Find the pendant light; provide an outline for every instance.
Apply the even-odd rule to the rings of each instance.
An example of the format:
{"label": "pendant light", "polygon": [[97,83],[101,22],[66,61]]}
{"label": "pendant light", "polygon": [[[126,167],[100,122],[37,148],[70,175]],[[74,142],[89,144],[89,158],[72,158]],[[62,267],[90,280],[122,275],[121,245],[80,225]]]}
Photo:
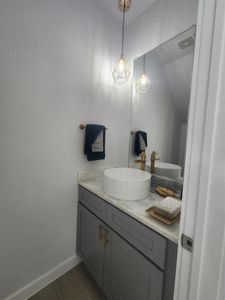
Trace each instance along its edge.
{"label": "pendant light", "polygon": [[123,13],[122,30],[122,39],[121,54],[119,58],[116,66],[114,70],[113,71],[112,75],[115,82],[115,83],[122,84],[126,83],[129,80],[130,76],[131,73],[129,69],[126,61],[124,55],[124,44],[125,24],[125,15],[126,11],[130,8],[131,2],[131,0],[120,0],[119,3],[120,11],[121,9]]}
{"label": "pendant light", "polygon": [[143,69],[142,73],[140,77],[136,83],[136,92],[140,95],[146,94],[150,89],[151,83],[147,75],[146,76],[145,67],[145,54],[143,57]]}

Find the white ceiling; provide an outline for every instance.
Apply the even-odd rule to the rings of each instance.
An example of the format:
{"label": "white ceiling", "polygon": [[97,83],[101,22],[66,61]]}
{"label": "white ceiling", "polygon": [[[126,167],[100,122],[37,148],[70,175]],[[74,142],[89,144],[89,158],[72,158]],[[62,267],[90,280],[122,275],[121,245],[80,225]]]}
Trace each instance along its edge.
{"label": "white ceiling", "polygon": [[[132,4],[130,9],[129,10],[126,14],[126,25],[131,23],[132,22],[140,15],[151,5],[158,0],[132,0]],[[97,3],[101,5],[104,9],[110,13],[115,20],[115,21],[120,22],[122,21],[122,14],[118,7],[118,0],[95,0]]]}

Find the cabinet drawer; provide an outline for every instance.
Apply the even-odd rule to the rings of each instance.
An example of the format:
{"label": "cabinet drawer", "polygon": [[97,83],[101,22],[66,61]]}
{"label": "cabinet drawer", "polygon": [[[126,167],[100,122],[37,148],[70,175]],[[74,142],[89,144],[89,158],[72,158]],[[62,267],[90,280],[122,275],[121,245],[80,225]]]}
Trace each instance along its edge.
{"label": "cabinet drawer", "polygon": [[140,251],[147,257],[156,264],[163,270],[165,265],[166,245],[166,239],[145,226],[140,223],[131,217],[130,217],[124,213],[110,205],[107,206],[106,222],[109,226],[123,237],[130,243]]}
{"label": "cabinet drawer", "polygon": [[79,186],[79,202],[83,204],[85,206],[91,211],[98,217],[102,220],[105,221],[106,219],[106,205],[105,201],[95,195],[83,188],[84,187]]}

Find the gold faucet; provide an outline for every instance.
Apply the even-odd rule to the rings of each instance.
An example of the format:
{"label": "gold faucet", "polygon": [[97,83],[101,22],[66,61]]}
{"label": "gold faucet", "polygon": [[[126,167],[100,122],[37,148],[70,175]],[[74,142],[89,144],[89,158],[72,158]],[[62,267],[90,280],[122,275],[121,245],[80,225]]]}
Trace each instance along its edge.
{"label": "gold faucet", "polygon": [[151,155],[151,174],[154,174],[155,172],[155,161],[160,159],[156,157],[157,155],[156,151],[153,151]]}
{"label": "gold faucet", "polygon": [[140,163],[141,165],[140,169],[144,171],[145,171],[146,165],[146,154],[144,150],[140,155],[140,159],[138,160],[133,161],[136,163]]}

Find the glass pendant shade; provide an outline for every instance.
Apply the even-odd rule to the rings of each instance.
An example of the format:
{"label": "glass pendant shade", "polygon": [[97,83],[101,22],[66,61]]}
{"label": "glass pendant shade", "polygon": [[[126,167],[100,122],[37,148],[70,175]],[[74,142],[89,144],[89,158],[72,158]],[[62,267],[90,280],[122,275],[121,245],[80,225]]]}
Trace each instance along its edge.
{"label": "glass pendant shade", "polygon": [[[124,0],[123,3],[123,12],[122,31],[122,37],[121,54],[115,67],[112,73],[113,78],[116,84],[123,84],[127,82],[129,80],[131,72],[130,71],[126,61],[124,57],[124,37],[125,29],[124,31],[125,25],[125,17],[126,5],[126,1]],[[131,2],[127,3],[130,4],[130,3]],[[121,4],[120,5],[121,7]],[[128,8],[129,10],[129,7]]]}
{"label": "glass pendant shade", "polygon": [[112,73],[114,81],[119,84],[122,84],[128,81],[130,77],[131,72],[130,71],[128,67],[127,63],[124,57],[122,56],[120,56],[120,57],[115,68]]}
{"label": "glass pendant shade", "polygon": [[140,77],[136,83],[136,91],[139,95],[143,95],[147,93],[150,89],[151,83],[148,77],[145,72],[143,72]]}
{"label": "glass pendant shade", "polygon": [[136,83],[136,91],[139,95],[143,95],[147,93],[150,89],[151,83],[147,75],[146,76],[145,67],[145,54],[143,57],[143,71],[140,77]]}

